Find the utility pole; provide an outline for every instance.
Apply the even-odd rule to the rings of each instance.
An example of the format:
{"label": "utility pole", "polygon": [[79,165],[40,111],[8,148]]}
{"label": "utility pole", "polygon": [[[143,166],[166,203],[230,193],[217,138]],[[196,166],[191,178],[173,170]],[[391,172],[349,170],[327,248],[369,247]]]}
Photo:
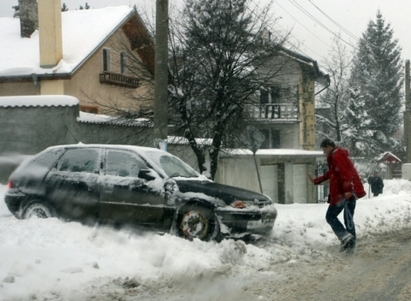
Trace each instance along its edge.
{"label": "utility pole", "polygon": [[156,22],[155,67],[155,82],[154,105],[154,131],[155,145],[161,149],[167,151],[167,143],[168,107],[168,0],[156,0]]}
{"label": "utility pole", "polygon": [[406,147],[406,163],[411,163],[411,136],[410,138],[411,132],[411,110],[410,87],[410,60],[406,60],[405,65],[405,103],[406,105],[404,115],[404,140]]}

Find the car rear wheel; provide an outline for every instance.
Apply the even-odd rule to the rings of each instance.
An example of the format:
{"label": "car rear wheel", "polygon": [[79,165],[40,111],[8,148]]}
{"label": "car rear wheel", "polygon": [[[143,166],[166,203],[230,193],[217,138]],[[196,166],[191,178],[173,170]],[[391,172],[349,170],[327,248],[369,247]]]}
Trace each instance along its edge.
{"label": "car rear wheel", "polygon": [[28,219],[32,217],[43,218],[47,218],[54,217],[55,213],[53,209],[47,204],[41,201],[30,201],[25,207],[22,214],[22,218],[24,219]]}
{"label": "car rear wheel", "polygon": [[208,241],[214,239],[218,239],[220,231],[218,221],[213,210],[205,207],[194,205],[187,205],[180,211],[177,222],[178,228],[178,232],[179,236],[189,240],[194,240],[192,239],[197,238],[204,241]]}

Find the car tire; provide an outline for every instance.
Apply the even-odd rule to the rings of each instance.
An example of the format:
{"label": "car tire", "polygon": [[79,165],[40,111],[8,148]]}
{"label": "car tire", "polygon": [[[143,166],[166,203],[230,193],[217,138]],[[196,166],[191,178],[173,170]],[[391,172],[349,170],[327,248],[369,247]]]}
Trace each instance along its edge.
{"label": "car tire", "polygon": [[217,240],[220,236],[220,230],[219,223],[214,211],[211,209],[203,206],[193,205],[187,205],[182,208],[177,216],[177,232],[180,237],[190,240],[192,240],[196,238],[205,241],[213,240]]}
{"label": "car tire", "polygon": [[21,215],[23,219],[28,219],[35,216],[35,217],[40,218],[47,218],[54,217],[56,216],[55,212],[52,207],[45,203],[41,201],[36,200],[30,202],[25,206]]}

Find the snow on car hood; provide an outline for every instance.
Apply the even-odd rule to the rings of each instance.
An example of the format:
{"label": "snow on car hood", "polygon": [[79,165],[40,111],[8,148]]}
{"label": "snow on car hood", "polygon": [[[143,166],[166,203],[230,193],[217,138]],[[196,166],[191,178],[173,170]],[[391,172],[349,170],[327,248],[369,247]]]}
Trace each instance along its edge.
{"label": "snow on car hood", "polygon": [[181,178],[176,178],[175,180],[181,193],[202,193],[206,195],[214,198],[223,200],[225,204],[229,205],[236,200],[247,200],[251,201],[258,200],[262,201],[271,202],[271,199],[265,195],[259,193],[244,189],[232,186],[221,184],[214,182],[206,180],[207,181],[198,180],[198,181],[190,179],[185,180]]}

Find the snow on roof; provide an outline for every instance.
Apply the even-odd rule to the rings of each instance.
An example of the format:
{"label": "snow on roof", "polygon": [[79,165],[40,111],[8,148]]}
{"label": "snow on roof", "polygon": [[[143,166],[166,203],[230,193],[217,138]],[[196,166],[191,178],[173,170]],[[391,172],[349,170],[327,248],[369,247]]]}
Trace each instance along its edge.
{"label": "snow on roof", "polygon": [[63,58],[58,65],[53,68],[40,68],[39,47],[39,33],[37,29],[29,38],[22,38],[20,35],[20,22],[19,18],[12,18],[8,17],[0,18],[0,58],[0,76],[29,76],[32,74],[60,74],[69,73],[76,69],[95,49],[99,47],[120,24],[132,13],[133,9],[127,6],[120,6],[116,7],[108,7],[99,9],[79,10],[67,11],[62,13]]}
{"label": "snow on roof", "polygon": [[[188,139],[184,137],[176,136],[168,136],[167,139],[168,140],[167,142],[168,144],[177,145],[188,145],[189,143]],[[212,145],[212,139],[210,138],[195,138],[197,144],[204,145],[208,145],[208,146]]]}
{"label": "snow on roof", "polygon": [[[256,152],[256,154],[261,155],[276,155],[297,156],[322,156],[324,155],[322,151],[310,151],[306,150],[288,149],[261,149]],[[251,155],[253,154],[251,150],[245,149],[224,149],[222,153],[226,155]]]}
{"label": "snow on roof", "polygon": [[78,122],[87,123],[103,124],[107,124],[125,126],[146,126],[144,127],[152,126],[152,121],[149,119],[145,118],[141,118],[133,119],[133,120],[115,117],[101,114],[96,114],[88,113],[80,111],[80,115],[77,119]]}
{"label": "snow on roof", "polygon": [[[303,155],[308,156],[324,156],[323,151],[313,151],[290,149],[261,149],[257,151],[257,155],[276,155],[299,156]],[[247,149],[222,149],[221,154],[222,156],[227,155],[225,156],[240,155],[253,155],[252,151]],[[168,144],[177,145],[183,145],[188,144],[188,139],[183,137],[175,136],[168,136]],[[201,145],[205,145],[209,146],[212,145],[212,138],[196,138],[196,142]]]}
{"label": "snow on roof", "polygon": [[72,96],[62,95],[37,95],[33,96],[32,95],[28,96],[12,96],[0,97],[0,107],[41,107],[74,106],[79,104],[78,99]]}
{"label": "snow on roof", "polygon": [[376,161],[381,162],[396,163],[400,163],[402,162],[401,159],[400,159],[392,153],[387,151],[379,155],[376,159]]}

